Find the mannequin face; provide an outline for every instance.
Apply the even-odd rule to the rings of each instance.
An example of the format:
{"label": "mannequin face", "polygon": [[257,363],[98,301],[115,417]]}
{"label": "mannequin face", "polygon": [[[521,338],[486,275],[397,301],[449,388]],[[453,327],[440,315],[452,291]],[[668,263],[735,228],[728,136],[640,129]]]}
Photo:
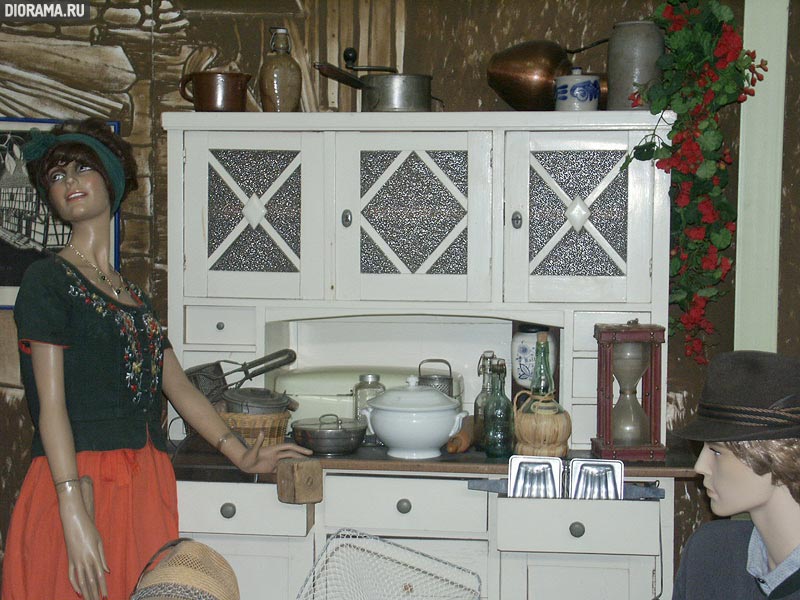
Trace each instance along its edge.
{"label": "mannequin face", "polygon": [[743,512],[754,512],[767,505],[777,488],[772,482],[770,474],[758,475],[747,465],[740,460],[722,443],[710,442],[704,444],[703,449],[694,467],[695,471],[703,477],[703,482],[710,500],[712,511],[719,516],[728,516]]}
{"label": "mannequin face", "polygon": [[66,221],[72,223],[110,213],[110,200],[104,177],[92,167],[76,161],[67,164],[55,166],[48,171],[47,178],[50,198],[60,217]]}

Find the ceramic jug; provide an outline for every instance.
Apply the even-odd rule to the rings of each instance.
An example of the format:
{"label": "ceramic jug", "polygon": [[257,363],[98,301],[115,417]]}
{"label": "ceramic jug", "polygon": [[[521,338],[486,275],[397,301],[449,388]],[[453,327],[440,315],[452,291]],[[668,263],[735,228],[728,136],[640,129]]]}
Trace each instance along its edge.
{"label": "ceramic jug", "polygon": [[283,28],[273,27],[270,45],[272,52],[265,57],[259,75],[259,86],[263,111],[269,112],[295,112],[299,106],[302,83],[300,67],[290,54],[291,42],[287,29]]}
{"label": "ceramic jug", "polygon": [[[607,110],[629,110],[633,108],[629,96],[637,90],[637,85],[643,85],[660,78],[661,73],[655,62],[664,52],[664,39],[662,30],[652,21],[629,21],[615,24],[609,41],[608,52],[608,93]],[[642,103],[636,109],[649,109],[648,105]]]}
{"label": "ceramic jug", "polygon": [[[179,91],[182,97],[188,101],[192,102],[196,111],[227,112],[245,112],[247,89],[247,84],[252,75],[236,72],[226,72],[204,71],[186,74],[181,78]],[[191,84],[191,90],[187,87]]]}

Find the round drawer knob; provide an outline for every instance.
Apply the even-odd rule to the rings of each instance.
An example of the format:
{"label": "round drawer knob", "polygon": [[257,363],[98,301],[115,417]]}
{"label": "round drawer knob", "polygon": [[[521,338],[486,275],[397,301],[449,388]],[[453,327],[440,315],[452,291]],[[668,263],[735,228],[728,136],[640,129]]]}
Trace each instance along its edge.
{"label": "round drawer knob", "polygon": [[571,535],[577,538],[582,537],[585,533],[585,527],[583,523],[577,521],[570,524],[569,529]]}
{"label": "round drawer knob", "polygon": [[396,507],[398,511],[403,514],[407,514],[411,511],[412,507],[411,500],[404,498],[397,501]]}
{"label": "round drawer knob", "polygon": [[234,517],[236,513],[236,505],[230,502],[226,502],[221,506],[220,511],[221,514],[224,518],[229,519]]}
{"label": "round drawer knob", "polygon": [[216,323],[216,329],[221,331],[222,330],[225,328],[225,323],[220,321]]}

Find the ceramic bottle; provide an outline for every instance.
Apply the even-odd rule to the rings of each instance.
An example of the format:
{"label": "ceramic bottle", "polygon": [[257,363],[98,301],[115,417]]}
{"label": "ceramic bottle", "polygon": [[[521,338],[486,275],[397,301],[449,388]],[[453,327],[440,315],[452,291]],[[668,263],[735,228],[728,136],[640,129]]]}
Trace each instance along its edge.
{"label": "ceramic bottle", "polygon": [[300,68],[298,64],[290,54],[291,48],[291,41],[287,29],[273,26],[270,44],[271,53],[265,56],[259,75],[259,85],[262,107],[265,112],[295,112],[299,106],[302,81]]}

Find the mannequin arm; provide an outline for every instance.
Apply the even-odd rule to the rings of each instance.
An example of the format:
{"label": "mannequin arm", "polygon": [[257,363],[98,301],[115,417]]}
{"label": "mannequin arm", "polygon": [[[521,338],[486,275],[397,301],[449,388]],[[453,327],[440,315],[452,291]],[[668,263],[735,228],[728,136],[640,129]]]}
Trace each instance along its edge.
{"label": "mannequin arm", "polygon": [[102,540],[84,503],[81,493],[74,442],[65,402],[63,350],[60,346],[33,342],[31,346],[33,370],[40,402],[39,429],[58,497],[59,511],[66,544],[69,563],[69,578],[74,590],[88,600],[96,600],[107,595],[104,571],[109,572],[104,555]]}
{"label": "mannequin arm", "polygon": [[313,454],[310,450],[289,442],[272,446],[262,447],[265,434],[261,432],[253,447],[248,448],[234,436],[230,435],[230,430],[208,400],[187,378],[173,350],[168,348],[164,355],[163,380],[163,389],[168,398],[179,413],[207,442],[216,447],[235,465],[242,471],[250,473],[269,473],[275,471],[278,461],[284,458],[301,458]]}

